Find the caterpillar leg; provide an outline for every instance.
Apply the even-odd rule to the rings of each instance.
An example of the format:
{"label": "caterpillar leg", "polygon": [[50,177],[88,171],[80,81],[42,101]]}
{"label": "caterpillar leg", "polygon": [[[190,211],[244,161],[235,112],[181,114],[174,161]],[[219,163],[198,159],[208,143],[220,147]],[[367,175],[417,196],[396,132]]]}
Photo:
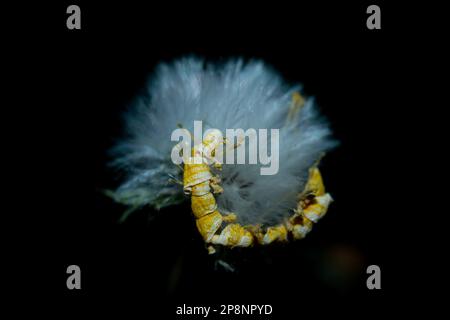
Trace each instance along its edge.
{"label": "caterpillar leg", "polygon": [[220,181],[221,181],[219,177],[218,177],[215,176],[210,179],[210,185],[213,190],[214,195],[215,194],[218,194],[223,193],[224,190],[223,189],[220,185]]}

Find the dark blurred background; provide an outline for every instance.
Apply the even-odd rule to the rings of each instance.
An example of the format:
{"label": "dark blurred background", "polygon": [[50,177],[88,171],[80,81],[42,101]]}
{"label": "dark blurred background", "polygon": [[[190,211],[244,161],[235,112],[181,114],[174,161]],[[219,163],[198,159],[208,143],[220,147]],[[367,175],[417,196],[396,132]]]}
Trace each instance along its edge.
{"label": "dark blurred background", "polygon": [[[45,186],[39,185],[45,210],[45,229],[36,230],[36,255],[47,270],[45,284],[54,299],[74,311],[87,306],[98,308],[161,311],[163,318],[175,315],[175,306],[182,304],[273,304],[274,316],[297,316],[309,310],[355,313],[357,305],[375,309],[394,305],[403,240],[398,234],[398,215],[404,215],[397,200],[400,186],[396,153],[400,150],[397,116],[406,109],[393,96],[397,90],[405,56],[402,47],[404,27],[393,22],[400,11],[381,2],[382,30],[367,30],[366,25],[368,3],[311,4],[289,3],[243,5],[239,3],[176,4],[170,2],[161,7],[127,2],[95,4],[85,1],[75,1],[81,8],[82,30],[67,30],[65,26],[67,2],[49,7],[35,50],[41,64],[37,75],[49,96],[48,103],[35,114],[45,120],[39,131],[46,146],[30,146],[37,155],[47,155],[39,164],[45,177]],[[232,57],[259,58],[273,66],[291,83],[302,83],[306,94],[315,97],[341,145],[325,157],[321,165],[326,187],[335,200],[326,216],[304,240],[286,245],[224,252],[223,259],[235,267],[235,272],[227,272],[208,255],[197,231],[188,204],[164,209],[156,213],[147,208],[136,212],[122,225],[117,222],[125,209],[102,194],[102,190],[117,186],[117,177],[107,168],[108,150],[122,133],[121,115],[144,86],[156,64],[190,54],[216,61]],[[80,265],[82,272],[82,291],[66,290],[66,267],[72,264]],[[368,290],[366,268],[373,263],[381,267],[381,290]]]}

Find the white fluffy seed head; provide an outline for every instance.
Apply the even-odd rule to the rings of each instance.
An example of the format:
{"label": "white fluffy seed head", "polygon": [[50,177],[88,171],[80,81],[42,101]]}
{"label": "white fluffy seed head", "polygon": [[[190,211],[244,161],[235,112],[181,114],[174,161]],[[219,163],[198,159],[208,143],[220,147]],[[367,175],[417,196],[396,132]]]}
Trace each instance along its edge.
{"label": "white fluffy seed head", "polygon": [[182,169],[171,162],[171,152],[176,143],[170,139],[173,130],[180,127],[185,128],[192,132],[195,119],[203,121],[203,132],[212,128],[218,129],[225,135],[226,129],[268,129],[279,129],[279,169],[276,175],[261,175],[260,168],[268,166],[259,164],[224,164],[220,174],[224,193],[217,196],[219,211],[236,213],[241,223],[251,223],[272,224],[291,214],[297,203],[297,195],[302,191],[308,176],[308,170],[324,152],[337,144],[331,137],[329,126],[319,115],[313,99],[307,99],[304,106],[290,121],[286,122],[293,93],[300,90],[301,86],[288,86],[277,73],[260,61],[253,61],[246,63],[239,59],[222,64],[208,64],[197,58],[185,58],[170,64],[161,64],[149,82],[146,94],[138,98],[135,104],[126,115],[127,136],[120,141],[114,150],[114,165],[124,170],[127,174],[126,178],[113,195],[117,201],[136,207],[150,205],[159,208],[189,199],[183,195],[183,186],[173,182],[182,180]]}

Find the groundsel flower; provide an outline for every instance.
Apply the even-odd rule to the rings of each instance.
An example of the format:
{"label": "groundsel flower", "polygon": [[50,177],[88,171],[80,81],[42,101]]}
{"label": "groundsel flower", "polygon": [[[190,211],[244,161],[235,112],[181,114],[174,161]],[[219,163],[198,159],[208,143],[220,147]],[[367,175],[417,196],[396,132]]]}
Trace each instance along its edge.
{"label": "groundsel flower", "polygon": [[[170,64],[162,64],[158,66],[143,95],[139,97],[125,117],[127,135],[115,146],[113,165],[127,173],[125,179],[111,195],[116,201],[128,205],[131,210],[148,205],[158,209],[191,199],[193,212],[200,232],[213,251],[212,245],[247,246],[304,237],[311,227],[326,211],[332,197],[325,192],[317,165],[324,153],[336,145],[327,123],[319,114],[313,98],[306,98],[301,93],[301,86],[291,86],[285,83],[277,73],[261,61],[232,60],[223,64],[208,64],[197,58],[185,58]],[[201,122],[203,131],[214,129],[199,144],[190,146],[188,156],[205,160],[209,159],[204,150],[214,153],[220,146],[231,152],[247,147],[247,160],[249,155],[247,139],[228,141],[225,137],[226,130],[240,128],[269,133],[266,154],[275,153],[275,148],[271,144],[271,129],[278,129],[276,174],[261,174],[263,168],[267,168],[267,162],[232,164],[227,162],[215,164],[175,164],[171,156],[178,142],[170,140],[175,129],[182,129],[193,135],[195,122]]]}

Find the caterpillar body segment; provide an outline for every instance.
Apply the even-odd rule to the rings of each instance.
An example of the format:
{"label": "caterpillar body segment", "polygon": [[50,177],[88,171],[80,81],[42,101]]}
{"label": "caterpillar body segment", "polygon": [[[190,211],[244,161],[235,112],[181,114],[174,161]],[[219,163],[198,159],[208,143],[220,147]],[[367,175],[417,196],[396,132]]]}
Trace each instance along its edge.
{"label": "caterpillar body segment", "polygon": [[286,223],[288,229],[294,240],[298,240],[302,239],[312,230],[313,222],[297,211],[295,214],[290,217]]}
{"label": "caterpillar body segment", "polygon": [[209,192],[209,181],[212,177],[212,175],[207,164],[205,163],[196,163],[196,160],[193,158],[189,158],[189,162],[186,162],[184,166],[183,187],[185,193],[191,193],[195,195],[199,195],[203,192],[205,193]]}
{"label": "caterpillar body segment", "polygon": [[309,176],[308,181],[302,194],[308,196],[306,195],[323,196],[325,193],[325,188],[324,186],[322,177],[320,172],[316,166],[313,166],[309,171]]}
{"label": "caterpillar body segment", "polygon": [[315,223],[324,216],[330,203],[332,202],[332,197],[328,194],[326,194],[322,196],[318,196],[314,198],[314,203],[311,204],[306,207],[303,211],[303,215],[308,219]]}
{"label": "caterpillar body segment", "polygon": [[239,247],[247,247],[253,244],[254,238],[252,234],[246,229],[239,224],[235,223],[227,225],[222,231],[219,235],[214,235],[211,240],[211,243],[234,247],[238,246]]}
{"label": "caterpillar body segment", "polygon": [[326,193],[321,174],[316,166],[310,169],[309,178],[304,190],[300,196],[300,200],[297,207],[297,211],[302,213],[305,218],[315,223],[324,216],[327,211],[329,205],[333,200],[330,194]]}
{"label": "caterpillar body segment", "polygon": [[200,218],[217,210],[217,205],[214,197],[212,193],[210,192],[209,192],[198,196],[194,196],[194,194],[191,198],[191,206],[193,213],[196,218]]}
{"label": "caterpillar body segment", "polygon": [[261,243],[265,245],[278,241],[279,242],[284,242],[288,241],[288,230],[284,224],[280,224],[280,225],[272,227],[268,227],[262,239]]}
{"label": "caterpillar body segment", "polygon": [[223,221],[223,217],[222,216],[218,211],[215,211],[202,217],[198,219],[196,221],[197,228],[202,236],[204,238],[205,242],[210,242],[214,235],[219,229],[221,226]]}

